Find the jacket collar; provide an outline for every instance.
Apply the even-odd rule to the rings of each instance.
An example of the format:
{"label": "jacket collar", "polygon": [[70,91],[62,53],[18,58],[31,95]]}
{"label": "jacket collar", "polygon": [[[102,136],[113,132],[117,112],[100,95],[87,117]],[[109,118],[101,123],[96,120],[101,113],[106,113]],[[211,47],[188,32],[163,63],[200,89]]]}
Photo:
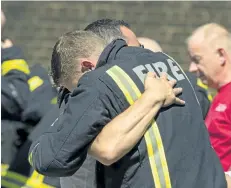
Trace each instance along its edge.
{"label": "jacket collar", "polygon": [[98,68],[106,64],[109,60],[110,59],[115,59],[116,56],[119,50],[124,47],[128,45],[127,44],[123,39],[118,39],[116,40],[115,40],[108,45],[103,51],[100,56],[98,61],[97,64],[96,68]]}

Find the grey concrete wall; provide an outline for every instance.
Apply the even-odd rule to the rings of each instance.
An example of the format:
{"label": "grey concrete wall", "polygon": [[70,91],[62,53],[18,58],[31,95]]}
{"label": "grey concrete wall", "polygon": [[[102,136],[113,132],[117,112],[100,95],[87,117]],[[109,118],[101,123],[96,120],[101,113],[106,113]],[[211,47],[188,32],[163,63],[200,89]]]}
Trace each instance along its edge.
{"label": "grey concrete wall", "polygon": [[6,27],[4,30],[4,35],[10,37],[14,42],[22,47],[29,64],[40,63],[47,67],[50,63],[51,53],[53,47],[58,37],[65,32],[76,29],[83,29],[87,24],[100,18],[110,18],[123,19],[131,24],[132,28],[138,36],[146,36],[157,40],[165,51],[174,58],[186,69],[188,66],[188,60],[185,42],[186,37],[198,26],[210,22],[217,22],[231,29],[231,2],[164,2],[76,2],[71,1],[67,2],[54,1],[28,2],[10,2],[3,1],[2,8],[5,12],[7,19]]}

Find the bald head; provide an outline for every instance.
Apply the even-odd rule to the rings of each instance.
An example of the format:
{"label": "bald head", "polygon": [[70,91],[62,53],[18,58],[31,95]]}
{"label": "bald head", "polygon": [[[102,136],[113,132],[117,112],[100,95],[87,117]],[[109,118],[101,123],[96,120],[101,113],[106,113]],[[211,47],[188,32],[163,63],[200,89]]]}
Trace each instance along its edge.
{"label": "bald head", "polygon": [[148,49],[154,52],[161,52],[162,50],[159,44],[154,40],[149,38],[143,37],[139,37],[138,40],[140,44],[144,45],[144,48]]}
{"label": "bald head", "polygon": [[188,50],[191,60],[190,66],[189,67],[189,71],[197,74],[201,78],[203,82],[216,89],[220,88],[223,85],[231,81],[231,34],[222,26],[215,23],[211,23],[198,27],[187,40]]}
{"label": "bald head", "polygon": [[227,29],[220,25],[215,23],[210,23],[199,27],[200,28],[197,28],[187,40],[188,44],[191,43],[204,43],[208,44],[210,48],[212,48],[210,47],[216,48],[221,46],[229,48],[231,51],[231,36]]}

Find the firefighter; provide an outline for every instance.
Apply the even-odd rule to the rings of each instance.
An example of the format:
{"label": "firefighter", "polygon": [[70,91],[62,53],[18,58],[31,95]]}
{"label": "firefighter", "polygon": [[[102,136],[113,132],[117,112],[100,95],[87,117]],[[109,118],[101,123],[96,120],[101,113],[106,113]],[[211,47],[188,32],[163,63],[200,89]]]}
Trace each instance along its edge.
{"label": "firefighter", "polygon": [[[33,143],[30,150],[30,161],[34,168],[40,173],[51,176],[70,176],[79,169],[86,157],[88,151],[103,165],[99,165],[99,169],[104,173],[103,182],[105,187],[158,187],[162,186],[169,187],[226,187],[226,180],[219,161],[210,144],[207,132],[204,123],[198,100],[187,76],[178,64],[170,57],[162,52],[154,53],[148,50],[137,47],[128,47],[124,40],[116,40],[108,45],[104,41],[90,32],[77,31],[72,33],[68,33],[60,38],[54,49],[59,54],[53,55],[52,67],[55,82],[59,82],[72,92],[69,98],[63,114],[59,116],[58,120],[51,126],[50,130]],[[118,114],[129,112],[129,107],[141,96],[140,100],[146,96],[142,94],[147,86],[144,82],[147,72],[155,72],[159,77],[163,71],[167,73],[166,76],[170,81],[177,80],[178,87],[182,87],[184,91],[181,97],[186,103],[185,107],[174,104],[167,107],[163,106],[156,107],[149,96],[149,102],[155,111],[161,110],[157,114],[152,112],[150,116],[152,120],[149,127],[149,120],[141,126],[136,121],[135,117],[123,121],[130,116],[122,117]],[[75,54],[74,61],[63,54],[67,61],[60,61],[59,57],[61,52],[59,48],[69,50],[70,54]],[[104,130],[109,127],[114,134],[114,138],[108,138]],[[88,71],[80,79],[76,88],[79,70]],[[134,117],[141,116],[148,108],[146,107]],[[153,97],[158,90],[150,89]],[[118,140],[113,145],[111,140],[115,140],[116,136]],[[162,99],[160,104],[164,105],[165,99]],[[132,121],[136,131],[131,128]],[[177,98],[178,103],[182,104],[181,100]],[[119,118],[123,119],[122,126]],[[118,132],[123,135],[118,136]],[[155,119],[152,118],[157,115]]]}

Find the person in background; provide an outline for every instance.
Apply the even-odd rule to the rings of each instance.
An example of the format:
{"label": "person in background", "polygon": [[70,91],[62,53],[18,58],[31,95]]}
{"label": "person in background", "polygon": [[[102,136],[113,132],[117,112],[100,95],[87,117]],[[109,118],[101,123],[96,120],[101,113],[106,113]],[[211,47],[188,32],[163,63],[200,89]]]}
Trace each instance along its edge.
{"label": "person in background", "polygon": [[152,39],[145,37],[138,37],[138,39],[139,43],[143,45],[144,47],[145,48],[150,50],[154,52],[161,52],[163,51],[161,47],[158,42]]}
{"label": "person in background", "polygon": [[214,98],[205,121],[209,132],[211,143],[214,149],[219,157],[225,172],[231,170],[231,96],[231,35],[226,28],[222,26],[215,23],[210,23],[201,26],[194,31],[187,41],[189,54],[190,54],[191,61],[190,70],[196,73],[202,81],[203,83],[208,85],[208,86],[217,90],[217,94]]}
{"label": "person in background", "polygon": [[1,144],[2,142],[2,153],[1,160],[2,164],[9,164],[18,148],[20,147],[25,140],[27,135],[18,135],[18,130],[23,129],[27,126],[21,121],[21,116],[23,112],[27,105],[27,98],[30,94],[29,86],[27,82],[30,77],[30,70],[28,65],[25,59],[22,51],[20,47],[13,45],[10,39],[4,39],[1,43],[1,85],[2,83],[1,92],[1,117],[2,129],[1,133],[2,137]]}
{"label": "person in background", "polygon": [[[202,112],[204,119],[205,119],[209,109],[210,105],[209,94],[207,88],[200,84],[201,83],[197,77],[192,73],[188,71],[185,72],[193,87],[196,93],[196,95],[199,101]],[[161,52],[163,51],[161,47],[158,42],[152,39],[145,37],[138,37],[138,41],[144,46],[144,48],[148,49],[154,52]]]}
{"label": "person in background", "polygon": [[[26,157],[28,153],[23,149],[27,144],[28,136],[30,133],[43,117],[57,101],[57,93],[56,89],[52,87],[48,73],[41,65],[37,64],[29,66],[20,47],[13,44],[13,42],[9,39],[2,38],[1,45],[1,77],[2,81],[1,94],[1,118],[2,128],[1,135],[2,137],[1,142],[2,146],[1,151],[2,151],[1,160],[2,169],[4,169],[4,173],[2,173],[2,187],[7,187],[8,184],[15,181],[20,183],[20,176],[25,176],[25,181],[21,185],[26,182],[26,178],[30,176],[29,171],[30,167],[29,164],[25,158],[21,157],[23,152]],[[2,27],[2,31],[6,21],[5,14],[1,11]],[[16,174],[16,176],[12,176],[12,174]],[[13,179],[10,177],[16,177]]]}
{"label": "person in background", "polygon": [[129,24],[126,22],[122,20],[108,19],[99,19],[101,20],[97,20],[86,26],[84,30],[86,31],[90,31],[97,35],[99,37],[105,40],[108,44],[117,39],[121,39],[125,40],[129,47],[130,46],[141,46],[138,40],[137,39],[136,35],[132,30]]}

